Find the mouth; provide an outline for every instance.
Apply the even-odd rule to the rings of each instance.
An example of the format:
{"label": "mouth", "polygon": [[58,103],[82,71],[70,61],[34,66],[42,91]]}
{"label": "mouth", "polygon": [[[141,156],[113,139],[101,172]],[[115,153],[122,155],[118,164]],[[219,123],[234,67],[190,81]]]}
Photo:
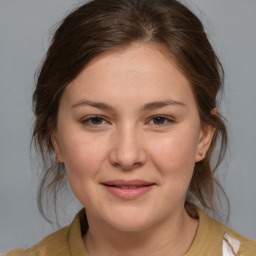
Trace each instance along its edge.
{"label": "mouth", "polygon": [[110,194],[121,199],[128,200],[135,199],[149,192],[156,184],[150,182],[138,180],[132,180],[128,181],[122,180],[112,180],[114,181],[109,181],[102,183],[101,183],[106,189]]}
{"label": "mouth", "polygon": [[141,185],[137,186],[123,185],[110,185],[104,184],[107,186],[114,187],[122,189],[134,189],[139,188],[145,186],[151,186],[149,185]]}

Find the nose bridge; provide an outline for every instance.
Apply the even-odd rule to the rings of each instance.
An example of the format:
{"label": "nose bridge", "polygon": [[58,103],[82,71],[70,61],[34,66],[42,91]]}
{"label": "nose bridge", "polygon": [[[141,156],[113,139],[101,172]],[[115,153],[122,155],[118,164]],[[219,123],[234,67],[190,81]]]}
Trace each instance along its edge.
{"label": "nose bridge", "polygon": [[125,124],[120,127],[117,130],[113,139],[113,145],[111,155],[111,160],[114,165],[118,165],[124,169],[130,169],[136,166],[141,165],[145,162],[146,156],[143,146],[141,134],[139,128],[132,124]]}

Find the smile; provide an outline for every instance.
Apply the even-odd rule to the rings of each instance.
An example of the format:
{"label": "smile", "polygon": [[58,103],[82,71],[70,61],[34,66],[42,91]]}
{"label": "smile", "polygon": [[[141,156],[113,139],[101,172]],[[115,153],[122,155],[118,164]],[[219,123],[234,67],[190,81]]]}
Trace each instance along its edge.
{"label": "smile", "polygon": [[114,196],[124,200],[129,200],[136,199],[149,192],[156,184],[143,181],[135,180],[128,181],[120,180],[116,180],[114,181],[110,181],[102,183],[102,184],[109,193]]}
{"label": "smile", "polygon": [[123,189],[135,189],[143,186],[115,186],[115,187]]}

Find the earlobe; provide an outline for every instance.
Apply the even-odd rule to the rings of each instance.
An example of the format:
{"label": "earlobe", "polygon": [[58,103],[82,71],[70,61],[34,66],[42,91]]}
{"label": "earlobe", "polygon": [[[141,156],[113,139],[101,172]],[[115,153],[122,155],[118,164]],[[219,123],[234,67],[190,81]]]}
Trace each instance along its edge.
{"label": "earlobe", "polygon": [[57,162],[62,163],[64,162],[63,159],[60,148],[57,135],[56,132],[53,132],[51,136],[51,140],[52,144],[55,154],[55,158]]}
{"label": "earlobe", "polygon": [[197,147],[196,157],[195,162],[198,162],[204,159],[207,152],[211,144],[214,135],[215,129],[215,128],[209,125],[203,125],[201,130],[200,133],[198,142]]}

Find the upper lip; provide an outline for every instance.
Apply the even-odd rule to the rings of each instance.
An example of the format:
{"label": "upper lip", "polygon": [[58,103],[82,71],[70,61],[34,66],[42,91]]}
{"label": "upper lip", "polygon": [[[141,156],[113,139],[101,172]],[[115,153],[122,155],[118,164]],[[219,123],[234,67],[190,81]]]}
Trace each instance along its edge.
{"label": "upper lip", "polygon": [[109,180],[111,181],[102,182],[103,185],[114,186],[142,186],[155,185],[155,183],[141,180]]}

